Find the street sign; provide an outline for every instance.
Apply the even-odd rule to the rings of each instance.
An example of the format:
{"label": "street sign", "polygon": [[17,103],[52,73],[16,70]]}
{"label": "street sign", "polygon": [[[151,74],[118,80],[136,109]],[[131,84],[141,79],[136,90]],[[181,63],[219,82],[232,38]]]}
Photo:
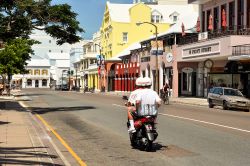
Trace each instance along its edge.
{"label": "street sign", "polygon": [[[162,40],[158,40],[157,42],[154,40],[152,40],[151,43],[151,53],[152,55],[156,55],[156,51],[157,53],[157,55],[163,55],[163,41]],[[158,53],[157,50],[157,43],[158,45]]]}

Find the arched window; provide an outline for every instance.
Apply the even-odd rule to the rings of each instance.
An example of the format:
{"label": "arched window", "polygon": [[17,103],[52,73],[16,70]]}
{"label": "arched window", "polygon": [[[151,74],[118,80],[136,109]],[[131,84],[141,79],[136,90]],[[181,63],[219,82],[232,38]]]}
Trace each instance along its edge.
{"label": "arched window", "polygon": [[34,75],[40,75],[40,71],[41,70],[38,69],[34,70]]}
{"label": "arched window", "polygon": [[33,80],[29,79],[27,81],[27,86],[32,86],[32,81]]}
{"label": "arched window", "polygon": [[42,69],[42,75],[48,75],[48,70],[44,69],[43,71]]}
{"label": "arched window", "polygon": [[31,76],[32,74],[33,73],[31,69],[28,70],[28,71]]}
{"label": "arched window", "polygon": [[42,85],[43,87],[47,87],[47,80],[45,79],[42,80]]}

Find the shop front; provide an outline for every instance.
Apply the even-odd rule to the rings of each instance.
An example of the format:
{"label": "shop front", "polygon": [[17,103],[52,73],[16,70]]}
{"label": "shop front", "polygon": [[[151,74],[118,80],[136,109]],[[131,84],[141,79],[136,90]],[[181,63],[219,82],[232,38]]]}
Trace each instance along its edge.
{"label": "shop front", "polygon": [[221,68],[221,70],[217,70],[217,71],[212,69],[210,73],[208,73],[208,89],[210,89],[215,86],[228,87],[240,90],[246,97],[250,98],[250,63],[244,63],[237,61],[228,61],[224,67],[225,68]]}

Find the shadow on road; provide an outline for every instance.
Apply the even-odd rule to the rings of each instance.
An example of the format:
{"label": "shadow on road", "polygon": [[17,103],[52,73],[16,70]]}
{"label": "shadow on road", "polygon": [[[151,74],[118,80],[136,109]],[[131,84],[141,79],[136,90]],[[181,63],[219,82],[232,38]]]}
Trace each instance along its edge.
{"label": "shadow on road", "polygon": [[[4,164],[9,165],[7,164],[14,165],[42,165],[47,166],[52,165],[61,166],[57,164],[53,164],[49,162],[37,161],[35,161],[34,159],[39,158],[57,158],[57,156],[53,155],[49,155],[43,151],[36,150],[39,149],[43,149],[48,147],[0,147],[0,154],[5,154],[4,156],[0,155],[0,165]],[[30,158],[32,158],[33,160],[26,160]]]}
{"label": "shadow on road", "polygon": [[66,112],[73,111],[78,111],[85,110],[96,109],[96,107],[90,106],[78,106],[74,107],[55,107],[49,108],[33,107],[32,107],[27,108],[33,112],[31,113],[42,114],[43,114],[51,112],[61,112],[68,111]]}
{"label": "shadow on road", "polygon": [[11,122],[0,121],[0,125],[10,124],[9,123]]}

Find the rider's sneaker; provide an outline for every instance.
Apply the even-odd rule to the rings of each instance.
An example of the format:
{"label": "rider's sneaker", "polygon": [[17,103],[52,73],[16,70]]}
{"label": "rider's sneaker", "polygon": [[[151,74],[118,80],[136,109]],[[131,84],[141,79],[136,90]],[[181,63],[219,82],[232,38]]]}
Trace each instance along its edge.
{"label": "rider's sneaker", "polygon": [[135,133],[136,132],[135,128],[129,128],[128,131],[130,133]]}

